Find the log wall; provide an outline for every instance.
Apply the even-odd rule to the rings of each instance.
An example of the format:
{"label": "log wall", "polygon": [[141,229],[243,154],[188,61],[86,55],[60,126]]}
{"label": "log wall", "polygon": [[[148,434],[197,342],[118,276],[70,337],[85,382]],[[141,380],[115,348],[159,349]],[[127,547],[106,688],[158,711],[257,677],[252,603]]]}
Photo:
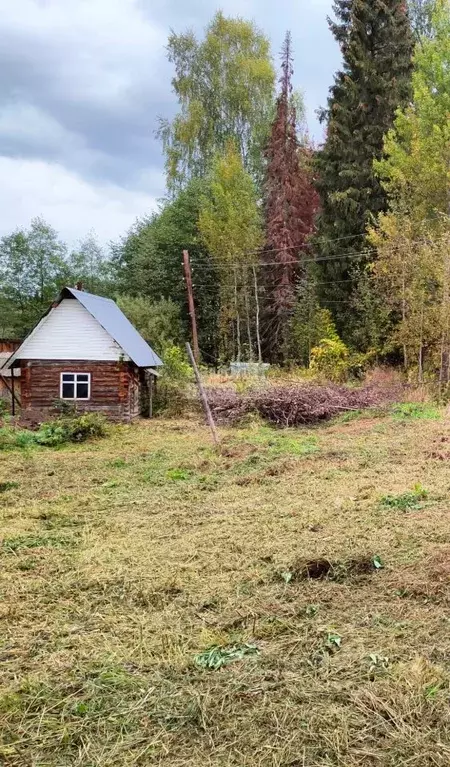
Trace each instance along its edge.
{"label": "log wall", "polygon": [[78,412],[100,412],[112,418],[127,420],[139,416],[139,393],[138,372],[130,362],[103,362],[75,361],[21,360],[21,402],[23,411],[31,410],[40,411],[52,410],[60,397],[60,377],[62,372],[90,373],[91,379],[90,400],[64,400],[75,405]]}

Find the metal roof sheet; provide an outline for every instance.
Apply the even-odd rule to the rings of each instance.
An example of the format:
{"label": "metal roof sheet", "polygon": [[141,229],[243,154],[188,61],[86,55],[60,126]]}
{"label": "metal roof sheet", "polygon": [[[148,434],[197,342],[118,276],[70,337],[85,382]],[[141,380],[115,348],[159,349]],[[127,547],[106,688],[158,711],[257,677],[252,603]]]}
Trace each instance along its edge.
{"label": "metal roof sheet", "polygon": [[67,291],[83,305],[111,336],[136,365],[144,368],[161,366],[163,362],[142,337],[113,300],[105,298],[79,290],[67,287],[63,292]]}

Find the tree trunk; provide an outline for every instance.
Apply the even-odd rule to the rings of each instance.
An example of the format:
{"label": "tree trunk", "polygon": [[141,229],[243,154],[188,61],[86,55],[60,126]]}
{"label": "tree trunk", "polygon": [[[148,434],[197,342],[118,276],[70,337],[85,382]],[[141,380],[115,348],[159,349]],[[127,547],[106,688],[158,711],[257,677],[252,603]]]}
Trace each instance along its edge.
{"label": "tree trunk", "polygon": [[261,365],[262,361],[262,351],[261,347],[260,326],[260,311],[258,289],[257,276],[255,267],[253,266],[254,289],[255,295],[256,317],[256,334],[258,357],[258,361]]}
{"label": "tree trunk", "polygon": [[241,334],[240,319],[238,297],[238,288],[237,275],[237,271],[235,268],[234,273],[234,286],[235,290],[234,294],[235,302],[236,324],[237,355],[237,361],[240,362],[241,360]]}
{"label": "tree trunk", "polygon": [[248,358],[249,362],[253,362],[253,345],[251,329],[250,314],[249,300],[247,280],[247,274],[245,274],[244,293],[244,298],[246,318],[247,335],[248,343]]}

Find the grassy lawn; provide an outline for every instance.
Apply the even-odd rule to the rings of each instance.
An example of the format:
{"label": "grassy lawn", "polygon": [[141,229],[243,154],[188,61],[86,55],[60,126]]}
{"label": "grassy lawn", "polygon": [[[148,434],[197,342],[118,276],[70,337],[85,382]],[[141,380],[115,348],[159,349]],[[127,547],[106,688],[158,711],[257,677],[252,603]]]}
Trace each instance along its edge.
{"label": "grassy lawn", "polygon": [[39,447],[0,453],[0,763],[13,767],[168,765],[174,767],[418,767],[450,765],[450,420],[414,406],[381,417],[358,415],[315,428],[279,431],[262,426],[222,430],[222,454],[214,454],[207,430],[196,422],[161,420],[116,428],[106,440],[55,449]]}

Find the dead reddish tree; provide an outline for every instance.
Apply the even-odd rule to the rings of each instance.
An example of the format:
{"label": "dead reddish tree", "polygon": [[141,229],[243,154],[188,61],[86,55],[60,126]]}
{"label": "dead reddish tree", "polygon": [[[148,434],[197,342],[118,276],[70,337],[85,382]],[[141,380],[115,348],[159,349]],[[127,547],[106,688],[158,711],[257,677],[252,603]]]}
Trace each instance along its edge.
{"label": "dead reddish tree", "polygon": [[302,255],[307,251],[307,241],[314,228],[314,221],[318,206],[318,197],[312,182],[311,158],[312,152],[308,145],[301,146],[297,134],[297,117],[292,95],[292,80],[293,70],[291,36],[288,31],[282,49],[282,74],[280,79],[281,91],[277,99],[276,112],[266,152],[267,162],[265,191],[266,233],[267,246],[263,259],[267,265],[264,269],[267,296],[266,315],[267,327],[271,329],[266,334],[267,353],[273,361],[283,362],[285,357],[289,330],[289,322],[296,296],[296,284]]}

